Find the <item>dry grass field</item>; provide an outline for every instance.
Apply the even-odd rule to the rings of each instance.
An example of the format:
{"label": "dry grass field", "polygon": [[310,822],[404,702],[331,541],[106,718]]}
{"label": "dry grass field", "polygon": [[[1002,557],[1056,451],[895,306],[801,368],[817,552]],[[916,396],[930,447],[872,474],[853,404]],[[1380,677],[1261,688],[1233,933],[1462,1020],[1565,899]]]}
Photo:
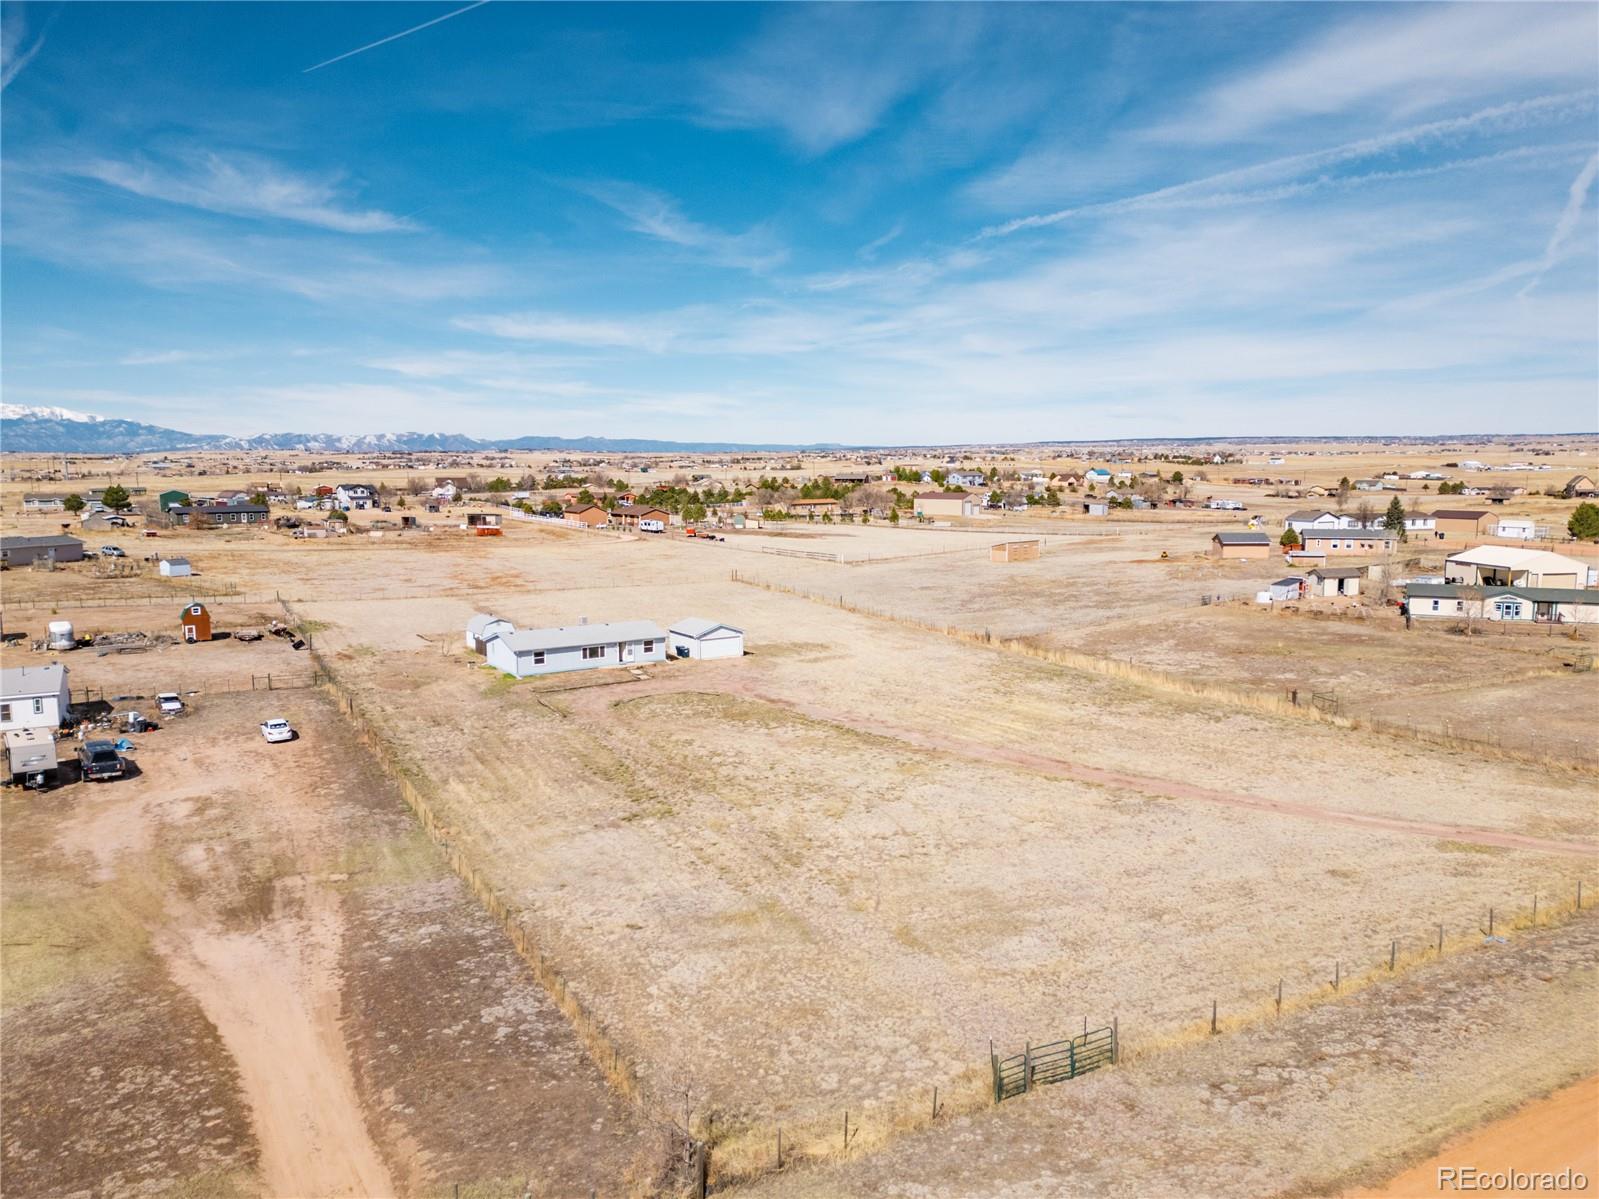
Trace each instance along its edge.
{"label": "dry grass field", "polygon": [[[65,656],[73,685],[116,697],[184,690],[195,712],[140,740],[135,778],[5,799],[6,1178],[27,1194],[377,1193],[490,1195],[648,1193],[665,1187],[665,1123],[715,1134],[712,1174],[721,1186],[758,1179],[780,1126],[799,1172],[752,1184],[782,1194],[1256,1193],[1266,1178],[1304,1194],[1381,1177],[1455,1130],[1595,1065],[1579,1017],[1593,1014],[1590,920],[1475,953],[1491,905],[1499,933],[1568,911],[1578,883],[1599,887],[1599,819],[1590,735],[1599,677],[1566,666],[1592,642],[1404,628],[1390,613],[1324,619],[1199,598],[1248,595],[1283,572],[1279,564],[1211,562],[1205,544],[1239,516],[1191,511],[1104,521],[1030,513],[942,528],[817,525],[728,534],[726,543],[610,535],[511,521],[502,538],[470,538],[447,518],[431,531],[306,541],[267,531],[95,535],[92,542],[192,558],[196,579],[98,578],[91,563],[0,576],[9,665],[47,660],[27,646],[59,614],[83,632],[176,632],[179,604],[203,594],[223,631],[290,617],[315,640],[314,655],[274,638]],[[530,625],[703,615],[747,630],[743,659],[512,681],[467,652],[461,630],[478,610]],[[1117,1018],[1129,1067],[984,1114],[990,1041],[1006,1053]],[[1420,1100],[1391,1066],[1406,1038],[1440,1072],[1495,1019],[1511,1070],[1473,1102],[1469,1071]],[[1065,1119],[1086,1144],[1111,1144],[1134,1117],[1159,1130],[1121,1169],[1089,1167],[1047,1148]],[[1349,727],[1280,704],[1291,689],[1336,693],[1343,713],[1453,735],[1449,744]],[[1315,1151],[1291,1162],[1262,1148],[1334,1091],[1348,1098]],[[50,1155],[61,1121],[99,1113],[145,1082],[109,1132]],[[992,542],[1035,533],[1046,540],[1039,562],[991,565]],[[355,721],[319,689],[253,690],[268,674],[293,684],[321,667]],[[103,1076],[76,1069],[100,1025],[117,1030]],[[301,741],[268,747],[254,724],[281,713],[302,729]],[[1385,450],[1315,462],[1320,472],[1375,471]],[[936,1086],[959,1135],[920,1134]],[[845,1110],[864,1161],[833,1170]],[[529,961],[479,902],[503,905]],[[58,519],[7,517],[7,531],[47,532]],[[358,738],[357,723],[380,736],[390,776]],[[1185,1125],[1226,1134],[1181,1153]],[[1260,1042],[1281,979],[1286,1014]],[[431,841],[401,796],[426,801]],[[1213,1003],[1226,1037],[1205,1038]]]}

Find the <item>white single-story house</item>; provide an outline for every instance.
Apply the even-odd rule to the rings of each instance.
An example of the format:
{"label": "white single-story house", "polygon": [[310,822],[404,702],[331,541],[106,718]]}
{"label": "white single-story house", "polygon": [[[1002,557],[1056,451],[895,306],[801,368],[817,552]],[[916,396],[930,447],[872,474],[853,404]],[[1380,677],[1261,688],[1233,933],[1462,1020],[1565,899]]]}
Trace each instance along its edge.
{"label": "white single-story house", "polygon": [[675,657],[705,660],[742,657],[744,650],[744,631],[732,626],[696,617],[690,617],[671,624],[669,640],[672,653]]}
{"label": "white single-story house", "polygon": [[32,494],[28,494],[23,497],[23,512],[61,512],[65,510],[64,499],[60,496]]}
{"label": "white single-story house", "polygon": [[55,729],[61,724],[70,703],[66,667],[58,663],[0,669],[0,732],[30,728]]}
{"label": "white single-story house", "polygon": [[1567,624],[1599,623],[1599,589],[1510,586],[1489,586],[1474,588],[1452,583],[1438,584],[1411,583],[1406,590],[1408,611],[1415,618],[1464,618],[1468,616],[1495,621]]}
{"label": "white single-story house", "polygon": [[653,622],[641,620],[525,630],[498,634],[486,643],[486,655],[489,665],[518,678],[577,670],[612,668],[646,662],[660,662],[666,659],[667,633]]}
{"label": "white single-story house", "polygon": [[1094,467],[1084,472],[1084,480],[1086,484],[1103,485],[1109,484],[1112,479],[1111,472],[1103,468]]}
{"label": "white single-story house", "polygon": [[160,575],[167,577],[192,577],[192,566],[188,559],[181,557],[173,558],[163,558],[159,563],[158,568]]}
{"label": "white single-story house", "polygon": [[488,644],[493,638],[515,632],[515,625],[509,620],[485,613],[479,613],[470,618],[466,627],[466,644],[469,649],[480,654],[486,654]]}
{"label": "white single-story house", "polygon": [[1355,516],[1336,513],[1329,510],[1299,510],[1289,514],[1284,520],[1284,527],[1301,533],[1307,529],[1323,529],[1327,530],[1353,528],[1358,527],[1358,521]]}
{"label": "white single-story house", "polygon": [[1532,540],[1537,536],[1537,527],[1535,521],[1529,518],[1501,517],[1495,529],[1495,535],[1500,538],[1507,539]]}

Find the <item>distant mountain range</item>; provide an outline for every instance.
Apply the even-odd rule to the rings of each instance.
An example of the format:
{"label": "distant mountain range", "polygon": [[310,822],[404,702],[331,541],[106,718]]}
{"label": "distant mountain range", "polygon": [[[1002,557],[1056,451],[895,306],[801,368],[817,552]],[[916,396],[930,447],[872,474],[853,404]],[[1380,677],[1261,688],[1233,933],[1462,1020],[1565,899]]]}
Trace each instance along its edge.
{"label": "distant mountain range", "polygon": [[334,454],[402,452],[466,452],[499,450],[640,453],[830,450],[844,448],[836,444],[792,445],[675,441],[594,437],[572,438],[529,436],[508,439],[482,440],[462,435],[412,432],[353,435],[301,433],[266,434],[244,438],[210,434],[196,434],[133,421],[79,413],[64,409],[0,404],[0,450],[23,453],[59,453],[102,454],[195,451],[293,451]]}

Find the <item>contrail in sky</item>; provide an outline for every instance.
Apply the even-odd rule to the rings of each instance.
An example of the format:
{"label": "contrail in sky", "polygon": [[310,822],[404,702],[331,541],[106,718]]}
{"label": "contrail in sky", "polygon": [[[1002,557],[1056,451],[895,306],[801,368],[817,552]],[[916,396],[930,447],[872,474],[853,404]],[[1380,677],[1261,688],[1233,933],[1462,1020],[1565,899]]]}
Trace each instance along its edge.
{"label": "contrail in sky", "polygon": [[490,0],[475,0],[475,2],[415,26],[339,55],[305,69],[301,73],[312,72],[393,41],[400,39],[461,14],[486,4]]}

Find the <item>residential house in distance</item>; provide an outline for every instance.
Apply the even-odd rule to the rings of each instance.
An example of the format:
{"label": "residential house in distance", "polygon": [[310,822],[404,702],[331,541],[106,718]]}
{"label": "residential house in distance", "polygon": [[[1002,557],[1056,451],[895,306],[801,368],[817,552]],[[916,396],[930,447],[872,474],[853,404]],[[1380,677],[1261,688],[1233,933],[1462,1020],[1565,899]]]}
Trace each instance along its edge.
{"label": "residential house in distance", "polygon": [[267,506],[250,503],[234,504],[212,504],[199,505],[176,505],[168,510],[168,517],[173,524],[181,526],[205,526],[227,527],[259,524],[265,522],[269,514]]}
{"label": "residential house in distance", "polygon": [[1111,472],[1103,468],[1095,467],[1084,472],[1083,479],[1086,484],[1097,486],[1105,486],[1110,484],[1112,480]]}
{"label": "residential house in distance", "polygon": [[370,509],[374,505],[375,495],[371,487],[362,483],[342,483],[334,488],[333,495],[336,506],[345,511]]}
{"label": "residential house in distance", "polygon": [[610,515],[605,509],[596,504],[580,504],[563,509],[563,515],[564,519],[577,522],[592,527],[601,527],[609,523]]}
{"label": "residential house in distance", "polygon": [[0,669],[0,732],[22,729],[56,729],[67,715],[70,701],[66,667],[58,663]]}
{"label": "residential house in distance", "polygon": [[1261,532],[1239,531],[1220,531],[1212,536],[1209,553],[1212,558],[1228,560],[1266,560],[1271,554],[1271,541],[1267,534]]}
{"label": "residential house in distance", "polygon": [[1568,498],[1591,498],[1599,495],[1599,488],[1591,477],[1584,474],[1580,474],[1575,476],[1566,483],[1562,493]]}
{"label": "residential house in distance", "polygon": [[1351,529],[1357,527],[1359,522],[1353,514],[1342,514],[1327,510],[1306,509],[1293,512],[1284,518],[1284,527],[1302,534],[1308,530],[1332,530]]}
{"label": "residential house in distance", "polygon": [[964,492],[946,492],[916,493],[913,498],[913,512],[918,517],[969,517],[977,515],[981,507],[976,497]]}
{"label": "residential house in distance", "polygon": [[28,513],[50,513],[63,512],[65,508],[63,497],[57,496],[34,494],[26,494],[23,498],[23,512]]}
{"label": "residential house in distance", "polygon": [[[1540,528],[1533,519],[1521,517],[1501,517],[1494,529],[1494,535],[1500,539],[1521,540],[1533,540],[1539,536]],[[1541,530],[1545,536],[1548,532],[1547,526]]]}
{"label": "residential house in distance", "polygon": [[1519,586],[1582,589],[1590,586],[1590,568],[1584,562],[1548,551],[1501,546],[1482,546],[1451,555],[1445,560],[1444,570],[1445,582],[1472,586]]}
{"label": "residential house in distance", "polygon": [[67,562],[83,560],[84,542],[78,538],[62,535],[0,537],[0,564],[9,567],[28,566],[38,561]]}
{"label": "residential house in distance", "polygon": [[791,515],[812,519],[823,516],[836,516],[840,511],[839,500],[828,498],[815,498],[813,499],[798,499],[788,502],[787,507]]}
{"label": "residential house in distance", "polygon": [[1490,512],[1482,510],[1463,510],[1441,509],[1432,512],[1435,524],[1434,530],[1438,539],[1457,538],[1473,538],[1490,535],[1490,529],[1497,524],[1498,518]]}
{"label": "residential house in distance", "polygon": [[485,655],[489,665],[517,678],[579,670],[608,668],[666,660],[667,633],[653,622],[641,620],[500,632],[485,641]]}
{"label": "residential house in distance", "polygon": [[1301,533],[1302,547],[1305,553],[1322,555],[1327,557],[1361,555],[1370,556],[1391,553],[1397,544],[1397,535],[1385,529],[1312,530]]}
{"label": "residential house in distance", "polygon": [[635,531],[661,531],[670,523],[670,513],[663,509],[647,505],[619,504],[611,512],[611,520],[624,530]]}
{"label": "residential house in distance", "polygon": [[158,497],[158,505],[161,512],[168,512],[175,506],[187,506],[191,504],[191,498],[188,492],[174,489],[161,492]]}
{"label": "residential house in distance", "polygon": [[[988,485],[987,476],[980,470],[958,470],[947,473],[945,480],[946,486],[958,488],[982,488]],[[843,481],[835,477],[835,481]]]}

